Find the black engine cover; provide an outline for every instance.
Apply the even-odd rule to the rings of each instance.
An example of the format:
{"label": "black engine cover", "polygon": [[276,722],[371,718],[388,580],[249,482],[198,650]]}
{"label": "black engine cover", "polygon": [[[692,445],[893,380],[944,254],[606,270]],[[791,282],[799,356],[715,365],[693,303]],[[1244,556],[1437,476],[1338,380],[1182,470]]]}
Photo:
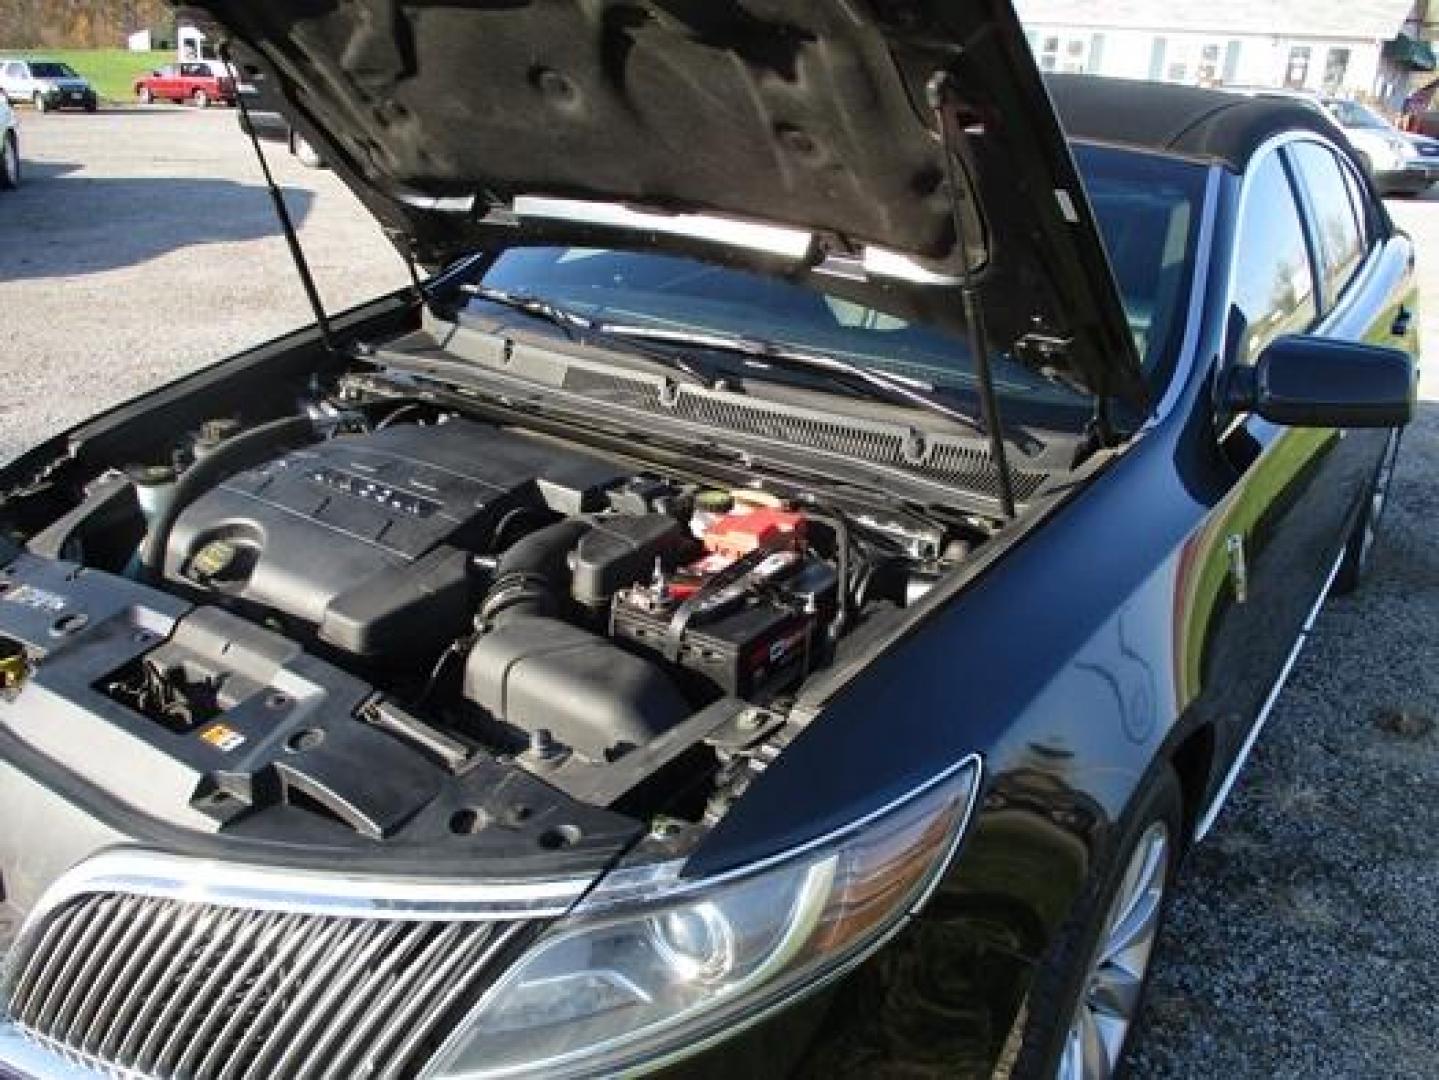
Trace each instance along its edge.
{"label": "black engine cover", "polygon": [[403,657],[427,653],[466,629],[474,604],[470,553],[488,551],[509,513],[527,507],[570,514],[600,507],[606,489],[623,476],[613,465],[591,456],[458,418],[435,426],[402,425],[359,436],[340,436],[233,475],[182,510],[171,533],[165,562],[167,577],[237,597],[313,625],[322,640],[358,655]]}

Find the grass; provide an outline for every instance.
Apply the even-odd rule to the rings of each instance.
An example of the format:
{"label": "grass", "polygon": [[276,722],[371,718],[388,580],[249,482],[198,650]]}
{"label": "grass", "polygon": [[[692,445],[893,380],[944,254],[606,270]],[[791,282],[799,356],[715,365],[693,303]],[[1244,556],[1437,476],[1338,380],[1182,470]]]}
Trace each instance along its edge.
{"label": "grass", "polygon": [[81,75],[89,80],[103,100],[114,102],[131,102],[134,98],[134,82],[137,77],[165,64],[176,62],[176,55],[173,50],[134,52],[123,49],[39,49],[29,50],[0,51],[0,58],[7,57],[49,59],[67,63]]}

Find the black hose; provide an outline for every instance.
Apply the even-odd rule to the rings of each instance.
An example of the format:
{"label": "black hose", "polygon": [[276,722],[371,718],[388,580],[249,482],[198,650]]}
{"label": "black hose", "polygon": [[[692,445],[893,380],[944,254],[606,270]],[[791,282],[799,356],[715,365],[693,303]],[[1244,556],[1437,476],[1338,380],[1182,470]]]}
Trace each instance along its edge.
{"label": "black hose", "polygon": [[502,554],[496,567],[494,583],[488,589],[480,610],[480,620],[488,622],[503,612],[519,609],[531,614],[548,614],[554,611],[569,592],[572,573],[568,557],[581,537],[592,528],[592,523],[579,519],[565,519],[536,530],[517,541]]}
{"label": "black hose", "polygon": [[308,417],[288,416],[247,430],[223,442],[181,474],[165,509],[150,527],[140,551],[140,577],[153,582],[162,579],[166,550],[173,527],[180,513],[198,497],[226,476],[273,457],[278,449],[314,440],[318,435],[315,422]]}
{"label": "black hose", "polygon": [[849,623],[852,611],[851,558],[851,535],[849,526],[842,515],[818,513],[805,506],[803,513],[806,518],[831,529],[835,538],[838,585],[836,600],[836,611],[828,632],[836,640]]}

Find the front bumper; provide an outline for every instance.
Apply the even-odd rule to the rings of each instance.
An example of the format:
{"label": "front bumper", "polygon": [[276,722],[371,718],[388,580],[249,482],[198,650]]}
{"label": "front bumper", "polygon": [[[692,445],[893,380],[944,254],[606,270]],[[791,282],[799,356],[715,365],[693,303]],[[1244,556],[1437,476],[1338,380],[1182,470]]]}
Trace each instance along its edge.
{"label": "front bumper", "polygon": [[97,93],[93,89],[81,90],[55,89],[41,93],[47,108],[55,109],[74,108],[88,109],[96,107],[98,103]]}

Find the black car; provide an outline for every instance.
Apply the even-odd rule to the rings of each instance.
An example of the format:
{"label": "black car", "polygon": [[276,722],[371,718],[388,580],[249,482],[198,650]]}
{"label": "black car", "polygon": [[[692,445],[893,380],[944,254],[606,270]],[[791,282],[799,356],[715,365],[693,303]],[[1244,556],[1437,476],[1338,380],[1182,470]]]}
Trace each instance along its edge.
{"label": "black car", "polygon": [[0,989],[0,1072],[185,1077],[560,1077],[622,1074],[1107,1076],[1122,1057],[1181,856],[1210,829],[1325,594],[1361,579],[1415,388],[1415,255],[1328,118],[1309,107],[1192,89],[1039,75],[1007,3],[310,5],[209,0],[416,269],[416,286],[328,317],[293,246],[319,321],[57,435],[0,472],[0,861],[6,902],[22,921]]}

